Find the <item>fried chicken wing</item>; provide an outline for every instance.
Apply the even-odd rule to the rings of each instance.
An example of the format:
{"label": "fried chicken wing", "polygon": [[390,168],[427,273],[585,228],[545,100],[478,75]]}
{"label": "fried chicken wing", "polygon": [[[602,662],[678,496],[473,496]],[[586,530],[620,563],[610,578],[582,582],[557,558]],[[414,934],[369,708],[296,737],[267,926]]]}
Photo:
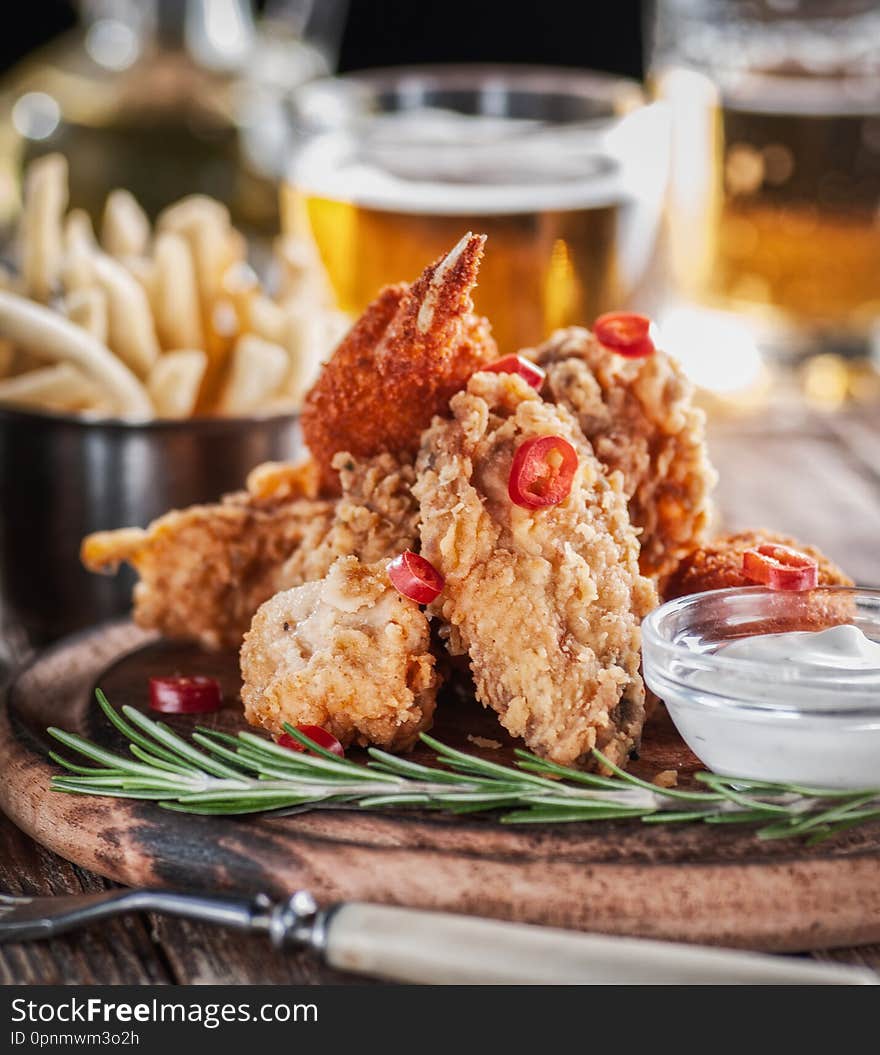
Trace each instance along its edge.
{"label": "fried chicken wing", "polygon": [[720,536],[708,544],[691,552],[682,561],[661,587],[663,599],[669,600],[690,594],[725,588],[754,586],[753,582],[742,574],[742,561],[745,550],[768,544],[782,545],[796,549],[817,560],[819,585],[853,586],[853,581],[815,546],[804,544],[792,537],[771,531],[760,530],[739,532]]}
{"label": "fried chicken wing", "polygon": [[330,493],[338,492],[339,482],[333,463],[333,456],[342,449],[362,458],[388,451],[398,454],[416,453],[421,433],[435,414],[446,413],[449,398],[464,385],[474,371],[498,355],[487,320],[473,315],[470,293],[475,283],[486,237],[466,234],[450,253],[427,268],[412,286],[403,285],[386,288],[364,313],[327,362],[305,400],[301,427],[308,447],[320,467],[322,487]]}
{"label": "fried chicken wing", "polygon": [[321,725],[343,743],[373,744],[396,750],[408,749],[431,723],[439,680],[431,651],[428,619],[417,605],[401,596],[390,584],[386,571],[388,560],[366,565],[353,556],[338,559],[323,579],[275,595],[258,609],[241,651],[242,693],[247,721],[278,735],[283,723]]}
{"label": "fried chicken wing", "polygon": [[660,350],[644,359],[629,359],[605,349],[588,330],[574,327],[559,331],[532,353],[547,373],[543,394],[572,412],[601,462],[611,471],[622,471],[631,522],[640,530],[640,566],[643,573],[657,578],[669,573],[686,553],[703,541],[711,512],[710,495],[717,479],[705,446],[705,416],[692,402],[693,386],[675,360]]}
{"label": "fried chicken wing", "polygon": [[[480,372],[451,400],[452,421],[437,419],[423,437],[414,492],[421,505],[421,552],[445,577],[445,588],[431,609],[441,619],[448,649],[454,655],[468,652],[479,701],[497,711],[502,725],[537,753],[562,764],[589,764],[594,745],[622,764],[639,739],[644,715],[644,689],[640,674],[640,618],[656,604],[655,587],[639,572],[637,536],[629,521],[621,473],[606,474],[568,410],[543,401],[520,377]],[[557,505],[538,509],[521,508],[510,501],[507,487],[515,452],[525,440],[547,435],[560,435],[577,450],[578,464],[570,494]]]}
{"label": "fried chicken wing", "polygon": [[97,533],[83,540],[82,561],[92,571],[114,571],[123,560],[133,564],[140,578],[134,590],[134,617],[141,627],[156,629],[170,637],[196,641],[208,649],[238,648],[257,607],[278,591],[323,577],[338,556],[355,554],[371,562],[412,546],[417,534],[417,506],[409,491],[415,475],[412,465],[387,454],[362,463],[342,452],[336,459],[344,494],[337,501],[314,498],[313,473],[300,467],[270,463],[251,472],[247,491],[227,496],[220,502],[168,513],[146,528]]}

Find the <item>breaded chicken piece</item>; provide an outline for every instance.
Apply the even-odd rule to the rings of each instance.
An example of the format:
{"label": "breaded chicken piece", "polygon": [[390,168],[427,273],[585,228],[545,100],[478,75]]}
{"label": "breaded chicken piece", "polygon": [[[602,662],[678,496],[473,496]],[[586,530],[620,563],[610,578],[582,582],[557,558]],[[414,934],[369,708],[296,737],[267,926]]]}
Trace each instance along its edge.
{"label": "breaded chicken piece", "polygon": [[761,530],[741,532],[723,535],[687,555],[660,588],[664,601],[695,593],[727,588],[755,586],[742,572],[742,561],[745,550],[768,544],[783,545],[800,551],[814,558],[818,565],[818,580],[820,585],[854,586],[853,581],[815,546],[804,544],[792,537],[771,531]]}
{"label": "breaded chicken piece", "polygon": [[684,555],[703,541],[711,512],[710,495],[718,477],[708,458],[705,440],[705,414],[692,403],[694,387],[675,360],[659,349],[645,359],[628,359],[603,347],[587,329],[574,327],[558,331],[538,349],[528,352],[548,373],[542,394],[567,408],[576,418],[600,461],[611,471],[622,471],[631,522],[640,530],[640,566],[643,574],[658,578],[670,572]]}
{"label": "breaded chicken piece", "polygon": [[351,556],[338,559],[323,579],[275,595],[258,609],[241,651],[242,694],[246,720],[276,735],[282,732],[282,723],[319,725],[331,733],[343,744],[376,745],[396,751],[411,748],[419,733],[431,725],[439,681],[431,648],[428,619],[419,607],[392,588],[387,575],[387,560],[368,565]]}
{"label": "breaded chicken piece", "polygon": [[414,466],[409,458],[398,459],[388,452],[360,462],[345,451],[335,455],[333,464],[341,482],[342,496],[334,503],[332,521],[324,534],[311,545],[298,547],[280,568],[275,583],[276,590],[288,589],[323,577],[337,557],[354,554],[367,564],[387,557],[392,557],[414,545],[418,537],[418,504],[410,492],[415,480]]}
{"label": "breaded chicken piece", "polygon": [[[544,401],[518,376],[479,372],[451,402],[453,421],[437,419],[423,437],[414,492],[421,505],[421,553],[445,576],[445,588],[430,610],[443,621],[447,647],[453,655],[468,652],[479,701],[497,711],[502,725],[537,754],[562,764],[590,765],[594,745],[622,765],[639,740],[644,716],[644,689],[640,673],[640,618],[656,605],[654,585],[639,573],[637,536],[629,521],[621,473],[606,474],[568,410]],[[577,450],[579,464],[569,496],[556,506],[530,510],[513,505],[507,493],[514,451],[527,439],[546,435],[560,435]]]}
{"label": "breaded chicken piece", "polygon": [[227,496],[220,502],[170,512],[144,529],[126,529],[89,535],[82,544],[82,561],[90,570],[113,572],[123,560],[132,564],[141,578],[134,588],[134,618],[142,627],[159,630],[168,637],[196,641],[207,649],[238,648],[256,609],[276,592],[323,577],[338,556],[355,554],[370,562],[411,547],[417,535],[417,505],[409,492],[414,479],[413,466],[387,455],[361,463],[342,453],[338,464],[344,492],[338,501],[314,498],[314,475],[298,467],[270,463],[251,472],[247,491]]}
{"label": "breaded chicken piece", "polygon": [[486,236],[466,234],[447,256],[430,265],[411,287],[404,284],[385,288],[338,346],[305,399],[302,415],[303,436],[320,469],[322,489],[334,494],[340,484],[332,464],[334,455],[342,450],[367,458],[385,451],[413,455],[418,448],[421,434],[435,414],[446,413],[450,396],[463,387],[471,373],[498,356],[487,320],[473,315],[470,293],[474,286]]}

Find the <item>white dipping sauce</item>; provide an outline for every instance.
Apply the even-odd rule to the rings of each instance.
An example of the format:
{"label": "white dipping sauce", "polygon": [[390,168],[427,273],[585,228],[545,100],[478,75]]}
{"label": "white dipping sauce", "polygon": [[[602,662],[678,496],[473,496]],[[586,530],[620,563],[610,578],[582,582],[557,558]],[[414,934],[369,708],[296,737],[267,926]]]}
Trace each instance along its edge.
{"label": "white dipping sauce", "polygon": [[[721,662],[713,669],[693,669],[675,681],[651,686],[665,701],[678,730],[696,755],[710,768],[719,774],[838,788],[880,788],[880,645],[853,625],[840,625],[820,631],[802,631],[752,636],[730,641],[712,653],[722,659],[753,661],[773,666],[756,673]],[[855,673],[858,685],[846,677]]]}
{"label": "white dipping sauce", "polygon": [[807,667],[875,671],[880,688],[880,643],[871,640],[859,628],[852,625],[840,625],[819,631],[792,631],[778,634],[756,635],[732,641],[718,649],[716,654],[740,659],[791,664]]}

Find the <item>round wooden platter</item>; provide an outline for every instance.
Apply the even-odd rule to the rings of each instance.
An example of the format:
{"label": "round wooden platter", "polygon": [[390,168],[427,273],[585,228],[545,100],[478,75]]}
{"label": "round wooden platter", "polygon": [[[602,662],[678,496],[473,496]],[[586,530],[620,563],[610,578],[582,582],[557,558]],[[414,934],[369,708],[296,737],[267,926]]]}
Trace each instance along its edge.
{"label": "round wooden platter", "polygon": [[[373,813],[322,810],[285,817],[196,817],[165,810],[147,801],[72,796],[47,790],[56,767],[47,757],[49,724],[64,727],[118,750],[124,745],[93,702],[93,688],[100,683],[115,706],[127,703],[146,708],[149,675],[204,672],[221,678],[227,701],[220,713],[200,717],[202,723],[230,731],[242,727],[236,657],[211,655],[163,641],[125,622],[104,626],[57,645],[20,674],[9,689],[0,722],[0,805],[13,821],[42,844],[82,866],[125,884],[281,893],[305,886],[323,901],[362,899],[601,932],[790,951],[880,941],[880,823],[854,830],[811,849],[796,841],[761,841],[743,826],[647,825],[637,821],[521,826],[502,825],[488,814],[462,818],[408,811]],[[437,738],[505,762],[511,746],[492,715],[471,701],[449,701],[438,709]],[[637,771],[644,775],[675,767],[685,782],[699,764],[676,735],[662,708],[647,729]],[[477,747],[473,735],[503,742],[501,748]],[[184,733],[195,723],[180,717],[171,722]]]}

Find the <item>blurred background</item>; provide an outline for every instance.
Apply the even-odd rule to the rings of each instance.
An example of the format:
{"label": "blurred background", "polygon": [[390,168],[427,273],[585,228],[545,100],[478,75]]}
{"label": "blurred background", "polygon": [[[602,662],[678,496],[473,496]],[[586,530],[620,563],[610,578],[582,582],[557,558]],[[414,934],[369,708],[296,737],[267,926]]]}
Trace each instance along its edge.
{"label": "blurred background", "polygon": [[[11,227],[21,205],[21,172],[32,157],[60,150],[68,157],[71,201],[98,219],[108,190],[128,188],[151,216],[183,194],[200,191],[222,200],[248,235],[270,237],[281,227],[315,237],[341,308],[358,312],[380,282],[413,276],[416,244],[436,249],[462,223],[482,220],[499,254],[484,276],[483,308],[491,315],[505,282],[524,281],[541,318],[492,319],[503,345],[533,343],[556,325],[582,321],[620,304],[652,312],[669,348],[678,354],[718,414],[752,412],[772,397],[827,408],[877,399],[880,148],[878,6],[870,0],[628,0],[595,9],[558,0],[411,3],[401,0],[41,0],[19,8],[0,41],[5,122],[0,132],[0,224]],[[429,63],[521,63],[602,71],[643,83],[646,96],[637,100],[624,86],[561,85],[568,102],[539,89],[538,119],[556,123],[629,113],[652,100],[663,104],[587,151],[556,139],[557,172],[519,174],[520,182],[559,184],[599,163],[621,168],[617,188],[597,187],[581,217],[585,197],[544,196],[545,208],[571,214],[561,222],[537,215],[505,223],[476,198],[442,206],[396,202],[364,183],[359,211],[340,209],[362,172],[330,194],[329,179],[315,179],[314,132],[349,132],[358,106],[360,153],[392,124],[367,128],[362,94],[373,92],[370,117],[412,112],[411,86],[392,83],[312,100],[297,112],[289,102],[298,85],[327,73]],[[378,165],[388,177],[410,180],[414,143],[433,150],[448,185],[495,180],[499,159],[484,157],[463,177],[452,155],[498,135],[489,125],[444,129],[400,124]],[[485,102],[485,85],[468,84],[464,110],[472,117]],[[404,175],[386,160],[390,151],[406,154]],[[310,151],[298,181],[291,176],[305,144]],[[434,229],[419,210],[452,217]],[[375,239],[399,248],[376,258]],[[599,93],[599,108],[573,115]],[[356,275],[348,259],[354,253],[362,259]]]}
{"label": "blurred background", "polygon": [[[586,6],[559,0],[522,0],[513,5],[505,0],[461,0],[416,4],[402,0],[349,0],[341,25],[338,63],[340,72],[376,66],[441,62],[517,62],[590,67],[639,77],[643,68],[641,0],[621,0],[602,12],[600,21]],[[0,63],[6,69],[34,49],[75,26],[77,19],[77,0],[35,0],[29,5],[21,5],[0,39]],[[254,5],[259,11],[286,6],[262,1]],[[186,0],[171,0],[171,6],[181,6]]]}
{"label": "blurred background", "polygon": [[[80,326],[135,373],[156,420],[180,419],[180,436],[160,451],[157,431],[100,431],[120,409],[68,363],[48,367],[0,331],[0,456],[16,467],[45,445],[44,472],[12,485],[0,472],[0,504],[21,510],[19,537],[4,536],[8,581],[35,524],[59,501],[57,482],[78,443],[84,480],[95,463],[129,466],[129,487],[64,498],[69,535],[130,523],[235,488],[256,459],[287,456],[296,445],[295,414],[303,392],[340,334],[383,284],[412,278],[470,228],[490,235],[475,304],[489,318],[503,354],[534,345],[559,326],[590,323],[600,313],[621,308],[651,315],[656,342],[680,358],[714,424],[766,420],[793,432],[818,411],[828,420],[852,410],[872,418],[880,401],[880,7],[876,0],[629,0],[595,6],[562,0],[445,0],[444,4],[384,0],[31,0],[5,22],[0,55],[0,288]],[[203,419],[230,421],[224,440],[242,457],[213,458],[216,441],[199,432]],[[77,620],[124,609],[128,587],[124,581]],[[68,583],[63,604],[99,589],[83,576]],[[56,419],[31,420],[44,410],[90,426],[72,437]]]}

